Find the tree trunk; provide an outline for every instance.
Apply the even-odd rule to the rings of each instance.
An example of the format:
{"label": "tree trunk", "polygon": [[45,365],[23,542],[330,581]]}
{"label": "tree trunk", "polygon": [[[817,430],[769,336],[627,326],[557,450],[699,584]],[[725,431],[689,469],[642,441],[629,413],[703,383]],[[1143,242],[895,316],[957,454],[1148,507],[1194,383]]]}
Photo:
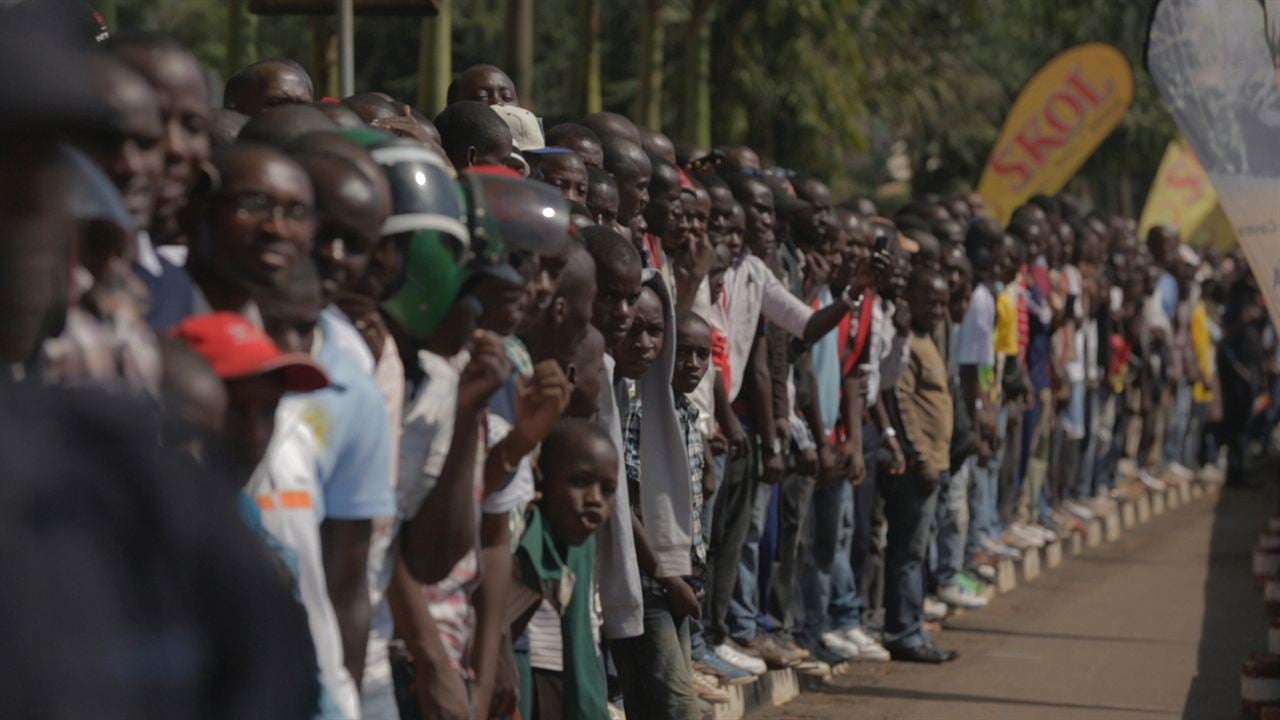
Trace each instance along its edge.
{"label": "tree trunk", "polygon": [[447,100],[447,90],[452,78],[452,45],[451,41],[453,0],[438,0],[439,11],[435,17],[424,18],[421,25],[418,93],[416,108],[431,118],[446,106]]}
{"label": "tree trunk", "polygon": [[662,0],[644,0],[641,21],[641,41],[640,70],[635,119],[639,124],[657,130],[661,130],[661,101],[662,89],[665,33],[661,18]]}
{"label": "tree trunk", "polygon": [[603,109],[600,61],[600,13],[599,0],[579,0],[579,16],[580,21],[573,91],[574,105],[580,117]]}
{"label": "tree trunk", "polygon": [[228,79],[243,66],[245,20],[243,9],[243,0],[228,0],[228,15],[225,68],[225,75]]}
{"label": "tree trunk", "polygon": [[684,65],[682,115],[682,136],[685,141],[703,148],[710,148],[711,140],[710,115],[710,39],[708,13],[711,0],[694,0],[684,38]]}
{"label": "tree trunk", "polygon": [[533,0],[506,0],[503,48],[501,66],[513,80],[522,105],[532,107],[534,68],[533,36],[534,32],[533,12]]}

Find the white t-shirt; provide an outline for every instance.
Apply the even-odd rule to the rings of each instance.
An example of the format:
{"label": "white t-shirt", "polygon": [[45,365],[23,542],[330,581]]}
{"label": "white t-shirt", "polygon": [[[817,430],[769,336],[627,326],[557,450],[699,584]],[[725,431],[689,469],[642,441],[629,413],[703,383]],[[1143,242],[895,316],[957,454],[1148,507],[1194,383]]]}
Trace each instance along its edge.
{"label": "white t-shirt", "polygon": [[[395,567],[395,538],[403,521],[414,514],[434,487],[442,469],[452,440],[459,374],[445,358],[423,351],[418,358],[426,376],[404,414],[394,425],[402,430],[396,477],[397,518],[379,535],[375,524],[375,535],[370,544],[381,548],[382,554],[377,563],[378,576],[372,586],[381,589],[372,610],[368,657],[379,659],[377,667],[366,669],[365,682],[391,683],[389,664],[385,663],[388,643],[394,635],[394,622],[385,594]],[[390,359],[385,351],[379,365]],[[394,351],[391,355],[400,364]]]}
{"label": "white t-shirt", "polygon": [[971,295],[969,307],[960,326],[957,342],[957,361],[959,365],[990,366],[995,364],[994,337],[996,317],[995,298],[986,286],[980,283],[974,289]]}
{"label": "white t-shirt", "polygon": [[753,255],[747,255],[725,273],[724,296],[714,307],[708,320],[714,328],[727,338],[729,345],[729,363],[731,375],[730,401],[735,401],[742,387],[745,370],[761,316],[797,337],[802,337],[806,326],[815,311],[792,294],[776,277],[763,261]]}
{"label": "white t-shirt", "polygon": [[318,472],[322,450],[305,420],[306,400],[295,397],[284,397],[277,408],[275,432],[265,458],[246,485],[245,492],[255,500],[261,512],[263,527],[278,541],[296,554],[298,565],[298,588],[307,616],[318,664],[321,683],[344,717],[353,720],[359,719],[359,694],[344,664],[340,631],[329,596],[323,562],[319,526],[323,518],[318,511],[322,506]]}

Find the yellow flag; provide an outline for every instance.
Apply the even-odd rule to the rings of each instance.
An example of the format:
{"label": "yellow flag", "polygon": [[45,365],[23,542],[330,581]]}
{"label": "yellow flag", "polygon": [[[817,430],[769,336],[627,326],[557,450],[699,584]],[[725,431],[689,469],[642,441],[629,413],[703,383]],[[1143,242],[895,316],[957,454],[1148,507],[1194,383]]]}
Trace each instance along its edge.
{"label": "yellow flag", "polygon": [[1065,185],[1124,116],[1133,99],[1133,76],[1128,62],[1121,52],[1107,44],[1088,43],[1067,50],[1054,57],[1031,78],[1012,107],[985,167],[978,190],[991,214],[1002,223],[1007,223],[1014,209],[1036,194],[1054,194]]}
{"label": "yellow flag", "polygon": [[1180,137],[1170,142],[1158,169],[1139,222],[1139,237],[1145,237],[1151,227],[1159,225],[1173,225],[1184,239],[1191,240],[1217,205],[1217,194],[1206,172],[1193,151]]}

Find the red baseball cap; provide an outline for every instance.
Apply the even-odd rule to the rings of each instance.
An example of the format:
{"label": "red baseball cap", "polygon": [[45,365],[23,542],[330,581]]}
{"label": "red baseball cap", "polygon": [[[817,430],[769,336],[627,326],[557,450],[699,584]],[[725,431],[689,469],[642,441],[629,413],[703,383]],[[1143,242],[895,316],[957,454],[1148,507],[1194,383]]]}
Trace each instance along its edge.
{"label": "red baseball cap", "polygon": [[228,312],[216,312],[211,314],[189,317],[174,328],[172,334],[184,342],[207,361],[216,375],[223,380],[249,377],[278,371],[282,372],[287,392],[306,392],[321,389],[328,385],[329,381],[323,369],[307,355],[299,353],[285,353],[264,333],[240,315]]}

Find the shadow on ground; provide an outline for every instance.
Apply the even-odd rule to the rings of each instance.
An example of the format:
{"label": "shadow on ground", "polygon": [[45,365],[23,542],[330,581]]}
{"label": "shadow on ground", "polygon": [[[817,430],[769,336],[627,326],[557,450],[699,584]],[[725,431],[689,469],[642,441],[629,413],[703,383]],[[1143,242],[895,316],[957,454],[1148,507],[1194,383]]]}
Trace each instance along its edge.
{"label": "shadow on ground", "polygon": [[1182,717],[1191,720],[1226,717],[1224,709],[1239,706],[1240,664],[1249,654],[1266,650],[1267,623],[1260,592],[1253,585],[1251,553],[1259,535],[1266,527],[1267,520],[1276,510],[1280,462],[1274,458],[1254,468],[1251,474],[1252,485],[1241,487],[1224,487],[1216,505],[1210,547],[1209,573],[1204,586],[1205,610],[1197,659],[1197,671],[1185,700]]}

